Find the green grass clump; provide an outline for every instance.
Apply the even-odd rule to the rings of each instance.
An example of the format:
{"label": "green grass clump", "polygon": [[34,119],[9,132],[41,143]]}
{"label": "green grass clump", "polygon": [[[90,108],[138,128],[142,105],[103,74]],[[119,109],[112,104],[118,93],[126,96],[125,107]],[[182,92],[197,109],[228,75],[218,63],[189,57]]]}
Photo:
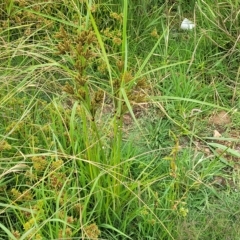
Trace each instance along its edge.
{"label": "green grass clump", "polygon": [[[0,3],[0,174],[0,239],[191,239],[236,239],[239,234],[238,212],[239,192],[239,142],[238,138],[239,114],[239,67],[237,63],[239,56],[239,4],[232,0],[223,2],[185,1],[142,1],[127,0],[121,1],[77,1],[73,0],[51,1],[16,0]],[[186,17],[195,22],[197,27],[191,31],[180,30],[181,21]]]}

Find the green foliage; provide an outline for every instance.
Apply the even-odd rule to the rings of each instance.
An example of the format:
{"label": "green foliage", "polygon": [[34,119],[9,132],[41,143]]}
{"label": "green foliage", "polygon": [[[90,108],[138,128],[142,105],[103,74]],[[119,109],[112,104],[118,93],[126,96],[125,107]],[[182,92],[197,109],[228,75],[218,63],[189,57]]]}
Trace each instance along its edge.
{"label": "green foliage", "polygon": [[[148,239],[229,239],[239,235],[237,216],[239,210],[234,207],[239,200],[238,192],[240,179],[237,164],[239,142],[231,131],[213,121],[208,120],[212,113],[219,109],[233,115],[235,121],[229,123],[230,127],[238,126],[239,113],[233,109],[239,105],[239,67],[237,63],[239,53],[238,2],[231,0],[225,2],[183,1],[137,1],[133,0],[113,1],[77,1],[73,0],[51,1],[15,0],[0,3],[0,195],[0,239],[11,239]],[[197,27],[186,33],[178,28],[184,16],[194,20]],[[220,140],[209,132],[209,128],[230,135]]]}

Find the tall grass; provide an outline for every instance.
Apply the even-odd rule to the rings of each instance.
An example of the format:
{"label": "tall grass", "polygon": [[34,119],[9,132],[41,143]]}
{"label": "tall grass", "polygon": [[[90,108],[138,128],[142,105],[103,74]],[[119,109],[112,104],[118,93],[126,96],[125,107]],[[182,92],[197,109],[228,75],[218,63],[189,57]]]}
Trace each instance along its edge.
{"label": "tall grass", "polygon": [[[235,165],[222,155],[217,154],[219,149],[235,156],[236,150],[209,141],[209,129],[207,117],[219,109],[235,114],[237,120],[240,113],[231,110],[238,106],[238,88],[239,68],[236,63],[239,53],[239,30],[236,25],[238,17],[238,3],[230,0],[223,3],[217,3],[217,9],[209,2],[198,1],[185,7],[184,2],[160,4],[156,1],[103,1],[82,1],[66,0],[58,2],[30,1],[9,1],[1,4],[0,63],[0,96],[1,100],[0,151],[0,238],[8,239],[184,239],[188,230],[193,232],[194,239],[202,239],[207,236],[214,239],[214,234],[206,233],[194,225],[188,229],[184,226],[196,220],[193,215],[204,213],[200,220],[210,228],[215,226],[204,222],[215,210],[207,211],[208,207],[220,199],[227,202],[225,194],[221,195],[215,185],[216,177],[226,178],[230,176],[226,172]],[[179,28],[179,21],[186,15],[196,22],[197,28],[190,32],[182,32]],[[235,201],[239,197],[236,192],[231,200]],[[141,118],[136,114],[140,105]],[[237,184],[239,177],[237,173],[234,178]],[[239,229],[234,225],[233,233]],[[130,118],[130,126],[125,122]]]}

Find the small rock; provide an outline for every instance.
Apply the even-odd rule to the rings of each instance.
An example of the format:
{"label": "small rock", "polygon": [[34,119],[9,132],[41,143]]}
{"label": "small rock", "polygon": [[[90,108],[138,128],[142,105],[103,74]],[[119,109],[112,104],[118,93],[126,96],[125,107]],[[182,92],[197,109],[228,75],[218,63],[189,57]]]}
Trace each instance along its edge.
{"label": "small rock", "polygon": [[209,148],[204,148],[204,151],[208,156],[211,152]]}
{"label": "small rock", "polygon": [[216,130],[214,130],[213,135],[213,137],[218,138],[220,138],[222,135]]}

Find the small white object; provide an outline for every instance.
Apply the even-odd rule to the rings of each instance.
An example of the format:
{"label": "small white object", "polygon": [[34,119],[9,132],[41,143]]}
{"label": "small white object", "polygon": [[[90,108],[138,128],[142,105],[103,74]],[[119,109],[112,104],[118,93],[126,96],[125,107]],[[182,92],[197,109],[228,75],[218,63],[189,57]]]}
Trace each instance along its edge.
{"label": "small white object", "polygon": [[186,18],[182,21],[181,26],[180,28],[184,30],[192,30],[195,26],[195,24],[191,21]]}
{"label": "small white object", "polygon": [[214,130],[213,133],[213,137],[218,138],[220,138],[222,135],[216,130]]}

